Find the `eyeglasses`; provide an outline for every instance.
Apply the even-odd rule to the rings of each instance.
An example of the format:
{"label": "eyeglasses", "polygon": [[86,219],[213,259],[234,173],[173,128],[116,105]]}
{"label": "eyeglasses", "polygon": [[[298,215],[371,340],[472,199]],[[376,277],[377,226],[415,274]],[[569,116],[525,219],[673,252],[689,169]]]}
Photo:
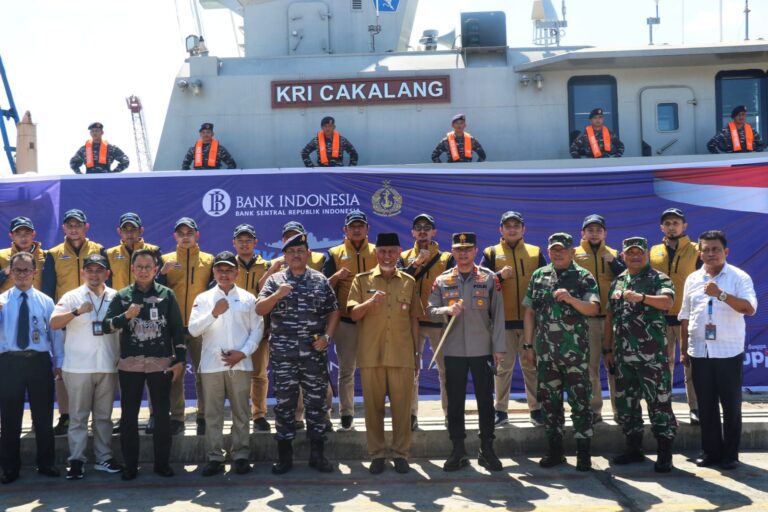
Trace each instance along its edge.
{"label": "eyeglasses", "polygon": [[419,225],[414,225],[412,229],[415,231],[420,232],[428,232],[433,231],[434,227],[428,224],[417,224]]}
{"label": "eyeglasses", "polygon": [[18,268],[14,268],[10,270],[15,274],[20,275],[27,275],[32,273],[36,270],[33,268],[21,268],[23,269]]}
{"label": "eyeglasses", "polygon": [[134,269],[137,271],[142,272],[148,272],[154,270],[155,266],[151,265],[134,265]]}

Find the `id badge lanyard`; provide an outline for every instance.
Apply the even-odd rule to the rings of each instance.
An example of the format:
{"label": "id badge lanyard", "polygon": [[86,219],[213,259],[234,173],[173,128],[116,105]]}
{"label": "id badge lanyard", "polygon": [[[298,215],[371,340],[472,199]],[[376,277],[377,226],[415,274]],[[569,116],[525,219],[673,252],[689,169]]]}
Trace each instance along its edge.
{"label": "id badge lanyard", "polygon": [[88,293],[88,297],[93,307],[92,312],[95,315],[92,315],[92,333],[95,336],[102,336],[103,334],[102,322],[99,319],[99,315],[102,308],[104,304],[106,296],[106,290],[102,297],[98,309],[96,306],[92,298],[91,297],[91,293]]}

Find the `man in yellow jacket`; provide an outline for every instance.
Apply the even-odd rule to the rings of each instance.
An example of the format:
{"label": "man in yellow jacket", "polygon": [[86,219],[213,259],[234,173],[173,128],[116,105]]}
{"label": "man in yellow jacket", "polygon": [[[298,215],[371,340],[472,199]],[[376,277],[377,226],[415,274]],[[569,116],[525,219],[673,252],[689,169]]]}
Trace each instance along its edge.
{"label": "man in yellow jacket", "polygon": [[[201,251],[198,242],[200,235],[197,223],[189,217],[181,217],[174,225],[174,238],[177,243],[176,251],[162,255],[163,265],[160,271],[159,284],[165,284],[175,292],[180,308],[185,328],[187,327],[194,302],[197,295],[207,290],[213,279],[212,271],[214,256]],[[187,333],[187,346],[192,362],[192,369],[195,375],[197,402],[197,435],[205,435],[204,404],[202,390],[202,380],[199,372],[202,343],[202,337],[192,337]],[[184,414],[185,400],[183,379],[179,379],[173,383],[171,391],[171,431],[174,436],[184,431]]]}
{"label": "man in yellow jacket", "polygon": [[[591,407],[593,411],[594,424],[602,421],[602,387],[600,377],[600,364],[603,346],[606,311],[608,300],[608,295],[612,281],[625,270],[625,266],[619,257],[618,251],[606,245],[607,230],[605,219],[599,214],[590,214],[583,221],[581,233],[582,237],[580,246],[576,248],[574,260],[580,266],[588,270],[592,275],[597,283],[600,297],[600,310],[597,316],[588,317],[589,331],[589,375],[592,387],[592,396]],[[612,412],[615,419],[617,412],[614,395],[615,369],[606,367]]]}
{"label": "man in yellow jacket", "polygon": [[108,259],[111,272],[107,285],[116,290],[124,288],[134,283],[135,277],[131,271],[131,256],[136,250],[147,249],[153,252],[159,265],[161,255],[158,245],[146,243],[142,237],[144,230],[140,216],[132,212],[127,212],[120,216],[117,232],[121,239],[121,243],[106,250],[106,254]]}
{"label": "man in yellow jacket", "polygon": [[[90,225],[84,212],[78,209],[69,209],[63,216],[62,226],[65,236],[64,242],[50,249],[47,253],[43,270],[42,291],[56,302],[66,293],[82,285],[81,274],[84,260],[91,254],[105,254],[103,246],[86,238]],[[69,402],[63,380],[58,377],[55,382],[57,400],[60,416],[54,431],[55,435],[62,436],[67,434],[69,425]]]}
{"label": "man in yellow jacket", "polygon": [[9,234],[12,242],[10,247],[0,251],[0,293],[1,293],[13,287],[15,282],[13,275],[10,271],[10,258],[15,254],[19,252],[27,252],[32,253],[36,261],[37,270],[33,284],[34,289],[42,290],[42,271],[47,253],[42,248],[42,244],[34,240],[36,233],[32,220],[27,217],[20,216],[12,219],[10,223]]}
{"label": "man in yellow jacket", "polygon": [[[688,226],[683,211],[677,208],[669,208],[662,213],[660,229],[665,235],[661,244],[654,245],[651,249],[650,254],[651,266],[655,269],[668,275],[672,280],[675,290],[675,299],[673,307],[665,313],[667,324],[666,337],[671,377],[674,384],[675,348],[680,342],[680,322],[677,317],[681,308],[685,281],[690,274],[701,267],[702,263],[698,256],[698,247],[685,233]],[[687,399],[690,410],[690,423],[698,426],[699,422],[697,400],[692,380],[692,375],[690,366],[683,365]]]}

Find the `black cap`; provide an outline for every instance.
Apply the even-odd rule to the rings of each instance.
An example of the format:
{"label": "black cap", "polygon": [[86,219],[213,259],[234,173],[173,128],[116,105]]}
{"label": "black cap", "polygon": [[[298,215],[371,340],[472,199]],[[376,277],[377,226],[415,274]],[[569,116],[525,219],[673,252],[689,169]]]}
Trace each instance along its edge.
{"label": "black cap", "polygon": [[419,220],[423,220],[427,221],[434,229],[436,225],[434,218],[430,215],[426,213],[422,213],[414,217],[412,224],[414,227]]}
{"label": "black cap", "polygon": [[303,232],[293,236],[285,241],[282,247],[282,252],[285,252],[288,248],[296,246],[303,246],[308,248],[307,236]]}
{"label": "black cap", "polygon": [[306,234],[306,230],[301,222],[295,221],[290,221],[283,225],[282,232],[283,235],[288,232],[294,231],[294,232],[302,234]]}
{"label": "black cap", "polygon": [[257,238],[255,228],[249,224],[241,224],[234,228],[233,237],[236,238],[242,234],[246,234],[250,235],[254,238]]}
{"label": "black cap", "polygon": [[96,264],[101,266],[106,269],[110,268],[109,267],[107,259],[99,253],[94,253],[86,257],[83,263],[83,268],[87,267],[90,264]]}
{"label": "black cap", "polygon": [[573,244],[573,238],[570,234],[562,232],[558,232],[551,235],[548,239],[548,249],[556,245],[560,245],[566,249],[572,248]]}
{"label": "black cap", "polygon": [[452,124],[459,120],[466,121],[466,117],[465,114],[457,114],[453,116],[451,120],[451,124]]}
{"label": "black cap", "polygon": [[12,219],[10,223],[9,231],[13,232],[18,229],[23,227],[28,228],[34,231],[34,226],[32,222],[28,217],[23,216],[19,216]]}
{"label": "black cap", "polygon": [[97,129],[102,129],[103,131],[103,124],[99,122],[93,122],[88,126],[88,130]]}
{"label": "black cap", "polygon": [[472,232],[461,232],[459,233],[454,233],[452,236],[452,248],[465,247],[476,247],[476,234]]}
{"label": "black cap", "polygon": [[87,223],[87,218],[85,214],[82,210],[78,209],[70,209],[65,212],[63,217],[62,224],[66,223],[70,219],[74,219],[79,221],[83,223]]}
{"label": "black cap", "polygon": [[664,219],[668,216],[672,215],[678,217],[683,220],[684,223],[685,221],[685,217],[683,212],[681,209],[672,207],[674,208],[669,208],[665,210],[664,211],[661,216],[661,222],[663,223]]}
{"label": "black cap", "polygon": [[522,224],[525,224],[523,215],[519,212],[515,211],[507,211],[502,214],[500,221],[500,225],[503,225],[507,221],[512,219],[518,221]]}
{"label": "black cap", "polygon": [[587,229],[585,228],[591,224],[597,224],[606,229],[606,225],[604,217],[598,214],[589,214],[584,220],[582,226],[582,230]]}
{"label": "black cap", "polygon": [[322,118],[321,123],[321,127],[326,125],[329,124],[335,124],[335,120],[333,117],[329,116],[326,116]]}
{"label": "black cap", "polygon": [[591,119],[594,117],[599,116],[603,116],[604,114],[603,109],[599,107],[590,111],[589,115],[589,119]]}
{"label": "black cap", "polygon": [[235,254],[230,251],[222,251],[215,256],[213,265],[214,267],[220,264],[225,264],[234,267],[238,267],[237,262]]}
{"label": "black cap", "polygon": [[181,226],[185,225],[197,231],[198,231],[198,226],[196,222],[192,219],[188,217],[182,217],[175,222],[174,228],[174,232]]}
{"label": "black cap", "polygon": [[209,123],[207,122],[201,124],[199,131],[208,130],[209,130],[213,131],[214,127],[213,123]]}
{"label": "black cap", "polygon": [[747,113],[747,109],[745,105],[739,105],[734,108],[731,113],[731,118],[735,118],[739,113],[743,112]]}
{"label": "black cap", "polygon": [[367,215],[363,211],[359,210],[353,210],[348,212],[345,218],[345,227],[352,223],[356,221],[361,221],[368,225]]}
{"label": "black cap", "polygon": [[138,214],[131,212],[126,212],[120,216],[119,223],[119,228],[123,226],[127,223],[133,224],[134,226],[138,228],[142,226],[142,221]]}
{"label": "black cap", "polygon": [[399,247],[400,245],[399,238],[397,233],[378,233],[375,243],[376,247]]}

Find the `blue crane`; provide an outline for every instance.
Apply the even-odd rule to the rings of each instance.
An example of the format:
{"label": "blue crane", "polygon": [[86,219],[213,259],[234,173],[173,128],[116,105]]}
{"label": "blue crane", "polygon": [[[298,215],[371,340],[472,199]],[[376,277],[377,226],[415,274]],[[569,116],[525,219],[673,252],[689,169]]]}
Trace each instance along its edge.
{"label": "blue crane", "polygon": [[16,168],[14,154],[16,150],[16,146],[11,146],[6,125],[7,120],[13,119],[14,123],[14,127],[20,122],[4,66],[0,55],[0,77],[2,80],[7,100],[9,104],[9,109],[2,108],[2,103],[0,103],[0,115],[2,118],[0,121],[0,132],[2,133],[3,147],[7,157],[12,173],[16,174]]}

